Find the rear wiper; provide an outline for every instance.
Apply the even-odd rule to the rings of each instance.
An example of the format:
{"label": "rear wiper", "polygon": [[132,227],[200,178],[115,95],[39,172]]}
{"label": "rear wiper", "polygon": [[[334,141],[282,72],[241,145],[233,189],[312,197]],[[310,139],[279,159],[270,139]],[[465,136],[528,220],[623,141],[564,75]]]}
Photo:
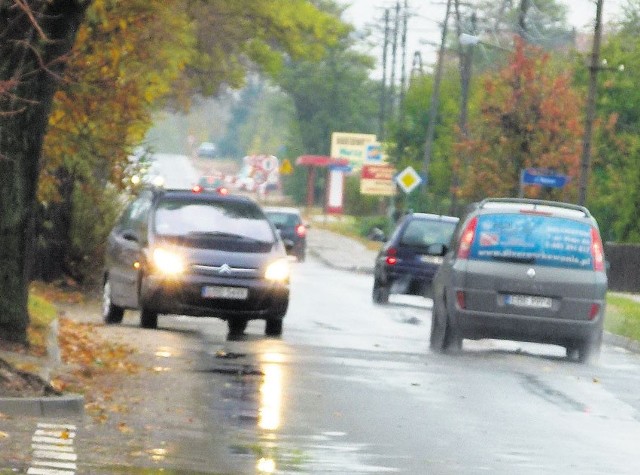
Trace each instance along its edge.
{"label": "rear wiper", "polygon": [[495,260],[499,261],[516,263],[529,264],[534,264],[535,262],[535,258],[533,257],[516,257],[496,256],[492,256],[492,259]]}

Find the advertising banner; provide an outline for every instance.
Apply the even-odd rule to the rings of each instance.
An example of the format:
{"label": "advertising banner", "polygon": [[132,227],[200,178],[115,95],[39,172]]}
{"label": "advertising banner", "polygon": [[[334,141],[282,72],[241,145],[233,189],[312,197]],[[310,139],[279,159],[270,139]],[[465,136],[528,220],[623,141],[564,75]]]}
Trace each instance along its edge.
{"label": "advertising banner", "polygon": [[396,186],[394,182],[395,169],[390,165],[374,165],[366,164],[362,166],[360,186],[360,193],[366,195],[391,196],[395,195],[396,191]]}
{"label": "advertising banner", "polygon": [[378,144],[376,140],[376,135],[372,134],[346,133],[340,132],[333,132],[331,138],[331,157],[347,159],[353,170],[360,170],[362,166],[367,160],[369,154],[376,159],[380,157],[377,149],[368,147]]}

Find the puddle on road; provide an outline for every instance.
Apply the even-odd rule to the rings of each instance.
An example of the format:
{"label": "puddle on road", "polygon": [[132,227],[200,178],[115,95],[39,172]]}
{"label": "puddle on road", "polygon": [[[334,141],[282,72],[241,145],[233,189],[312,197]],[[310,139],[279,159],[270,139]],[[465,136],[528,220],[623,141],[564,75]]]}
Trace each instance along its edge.
{"label": "puddle on road", "polygon": [[[221,374],[218,398],[213,400],[213,407],[220,412],[229,430],[234,432],[233,437],[235,441],[229,448],[233,454],[254,459],[256,474],[287,473],[345,473],[376,474],[398,472],[396,468],[384,466],[377,449],[367,444],[352,443],[345,432],[327,431],[318,434],[290,435],[283,430],[286,414],[286,365],[282,365],[283,355],[272,354],[255,367],[244,365],[211,368],[210,372]],[[381,459],[383,464],[373,463]]]}

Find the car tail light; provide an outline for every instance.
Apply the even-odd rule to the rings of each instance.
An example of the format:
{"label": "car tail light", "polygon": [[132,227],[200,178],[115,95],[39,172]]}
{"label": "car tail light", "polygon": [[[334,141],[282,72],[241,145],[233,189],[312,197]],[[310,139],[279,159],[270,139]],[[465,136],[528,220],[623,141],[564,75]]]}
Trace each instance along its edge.
{"label": "car tail light", "polygon": [[592,227],[591,232],[591,251],[593,263],[593,267],[595,271],[604,271],[605,267],[604,262],[604,254],[602,242],[598,230],[594,227]]}
{"label": "car tail light", "polygon": [[395,265],[397,262],[397,250],[394,248],[389,248],[386,252],[386,263],[389,265]]}
{"label": "car tail light", "polygon": [[216,191],[221,195],[227,195],[229,194],[229,190],[225,187],[221,186],[222,187],[218,187]]}
{"label": "car tail light", "polygon": [[305,237],[306,233],[306,226],[302,224],[298,225],[297,225],[295,230],[297,235],[300,237]]}
{"label": "car tail light", "polygon": [[475,235],[477,224],[478,218],[474,217],[471,221],[468,222],[462,234],[462,235],[457,255],[457,257],[463,259],[467,259],[469,255],[470,251]]}
{"label": "car tail light", "polygon": [[594,320],[597,315],[599,314],[601,306],[597,303],[593,303],[591,306],[589,314],[589,320]]}
{"label": "car tail light", "polygon": [[192,192],[195,193],[201,193],[203,191],[203,187],[199,185],[194,185],[192,189]]}
{"label": "car tail light", "polygon": [[464,291],[460,290],[456,291],[456,302],[457,306],[461,309],[465,309],[466,307],[465,296]]}

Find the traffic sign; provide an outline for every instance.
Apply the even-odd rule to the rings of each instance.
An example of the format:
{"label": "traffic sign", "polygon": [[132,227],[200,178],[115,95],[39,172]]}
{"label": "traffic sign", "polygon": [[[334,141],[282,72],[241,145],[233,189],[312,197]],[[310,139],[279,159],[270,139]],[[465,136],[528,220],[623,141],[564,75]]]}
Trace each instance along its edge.
{"label": "traffic sign", "polygon": [[521,183],[524,185],[535,185],[554,188],[562,188],[567,184],[570,178],[569,176],[563,175],[555,174],[546,169],[528,168],[522,171],[521,176]]}
{"label": "traffic sign", "polygon": [[395,181],[405,193],[409,193],[422,183],[422,179],[418,173],[410,166],[406,168],[396,176]]}
{"label": "traffic sign", "polygon": [[282,162],[280,166],[280,174],[285,175],[289,175],[293,172],[293,168],[291,163],[289,159],[285,158]]}

